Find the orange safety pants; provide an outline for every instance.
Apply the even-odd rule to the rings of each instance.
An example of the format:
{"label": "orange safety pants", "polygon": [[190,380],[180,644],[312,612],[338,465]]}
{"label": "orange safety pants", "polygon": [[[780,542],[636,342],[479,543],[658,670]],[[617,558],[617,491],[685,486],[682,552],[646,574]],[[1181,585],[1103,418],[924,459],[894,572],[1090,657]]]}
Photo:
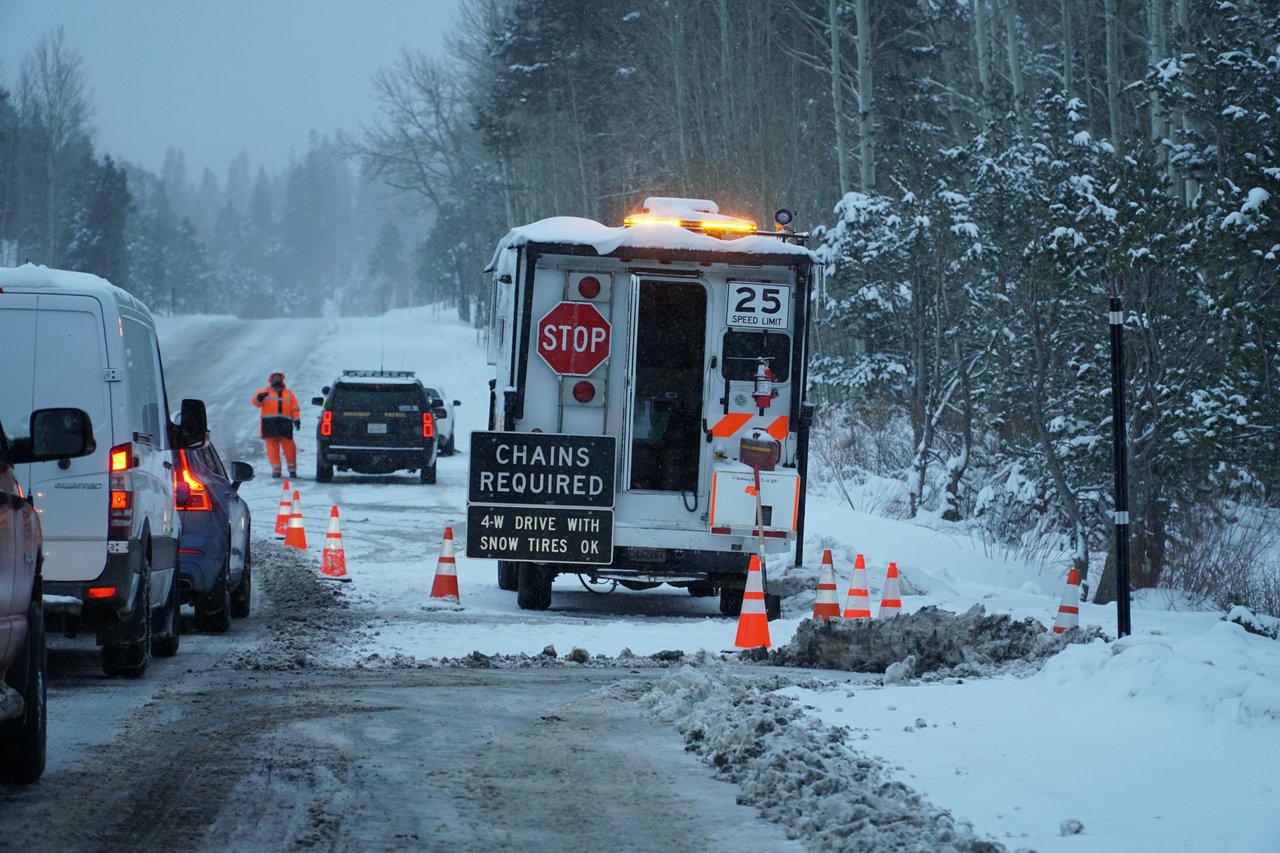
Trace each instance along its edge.
{"label": "orange safety pants", "polygon": [[264,438],[268,459],[274,473],[281,473],[281,450],[283,449],[290,473],[296,472],[297,468],[296,461],[296,443],[292,437],[270,436]]}

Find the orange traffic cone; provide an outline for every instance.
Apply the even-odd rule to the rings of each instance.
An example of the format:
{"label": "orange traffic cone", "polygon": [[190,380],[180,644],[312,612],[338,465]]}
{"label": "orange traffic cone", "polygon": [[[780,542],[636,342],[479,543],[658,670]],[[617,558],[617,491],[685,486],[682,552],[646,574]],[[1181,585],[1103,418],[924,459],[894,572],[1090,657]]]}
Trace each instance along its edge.
{"label": "orange traffic cone", "polygon": [[870,619],[872,615],[870,610],[869,595],[867,584],[865,563],[863,554],[856,554],[852,580],[847,596],[843,618],[848,619]]}
{"label": "orange traffic cone", "polygon": [[283,537],[287,534],[288,522],[292,511],[291,509],[290,488],[289,479],[283,480],[283,489],[279,505],[277,517],[275,525],[275,535]]}
{"label": "orange traffic cone", "polygon": [[307,545],[302,520],[300,493],[295,489],[293,495],[291,510],[284,543],[285,547],[291,547],[303,550],[307,550]]}
{"label": "orange traffic cone", "polygon": [[761,647],[771,648],[765,602],[765,596],[759,558],[754,553],[751,557],[739,618],[735,643],[735,647],[741,649],[749,649]]}
{"label": "orange traffic cone", "polygon": [[823,555],[821,572],[817,587],[817,596],[812,615],[813,620],[840,618],[840,610],[837,595],[837,589],[831,551],[827,548]]}
{"label": "orange traffic cone", "polygon": [[331,510],[325,544],[322,554],[320,573],[324,576],[334,579],[347,580],[346,575],[345,554],[340,530],[338,509],[335,504]]}
{"label": "orange traffic cone", "polygon": [[880,618],[901,614],[901,606],[898,569],[896,562],[890,562],[883,591],[879,614]]}
{"label": "orange traffic cone", "polygon": [[1063,596],[1053,628],[1054,633],[1062,633],[1071,628],[1079,628],[1079,577],[1077,568],[1070,568]]}
{"label": "orange traffic cone", "polygon": [[456,604],[460,603],[460,597],[455,564],[452,527],[446,527],[441,555],[438,560],[437,568],[430,596],[433,599],[440,599]]}

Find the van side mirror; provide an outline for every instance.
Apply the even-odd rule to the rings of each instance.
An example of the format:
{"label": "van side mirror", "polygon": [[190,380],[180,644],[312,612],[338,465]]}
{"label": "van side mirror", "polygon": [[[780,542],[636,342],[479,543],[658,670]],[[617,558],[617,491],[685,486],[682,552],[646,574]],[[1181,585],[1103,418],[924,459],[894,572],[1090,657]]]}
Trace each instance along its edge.
{"label": "van side mirror", "polygon": [[461,401],[457,400],[453,400],[452,403],[453,407],[457,407],[461,405]]}
{"label": "van side mirror", "polygon": [[72,408],[48,408],[34,411],[30,417],[28,440],[15,442],[14,453],[15,462],[33,462],[80,457],[94,452],[96,448],[90,416],[83,410]]}
{"label": "van side mirror", "polygon": [[203,401],[194,399],[182,399],[180,410],[181,422],[177,428],[177,441],[172,443],[182,450],[198,446],[205,441],[208,430],[206,409]]}

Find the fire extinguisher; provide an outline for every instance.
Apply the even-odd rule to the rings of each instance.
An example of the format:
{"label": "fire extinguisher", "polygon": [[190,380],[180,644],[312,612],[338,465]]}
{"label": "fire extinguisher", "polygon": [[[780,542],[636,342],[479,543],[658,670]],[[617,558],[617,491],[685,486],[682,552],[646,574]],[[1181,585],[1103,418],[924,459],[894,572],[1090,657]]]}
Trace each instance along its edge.
{"label": "fire extinguisher", "polygon": [[770,406],[773,398],[777,396],[777,390],[773,387],[776,377],[766,358],[760,357],[758,363],[752,395],[759,410],[760,415],[764,415],[764,410]]}

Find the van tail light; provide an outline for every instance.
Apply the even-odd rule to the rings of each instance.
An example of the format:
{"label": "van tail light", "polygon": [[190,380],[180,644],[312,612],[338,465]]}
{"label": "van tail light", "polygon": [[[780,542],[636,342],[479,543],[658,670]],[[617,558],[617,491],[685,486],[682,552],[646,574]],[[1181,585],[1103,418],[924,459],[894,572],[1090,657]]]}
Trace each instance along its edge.
{"label": "van tail light", "polygon": [[179,471],[175,473],[175,487],[181,482],[187,486],[188,497],[184,503],[178,502],[176,493],[179,489],[175,488],[175,508],[180,510],[193,511],[211,511],[213,507],[207,486],[191,471],[185,449],[179,452],[180,463]]}
{"label": "van tail light", "polygon": [[431,438],[435,435],[433,415],[429,412],[422,412],[422,436],[425,438]]}
{"label": "van tail light", "polygon": [[322,415],[320,426],[320,435],[326,437],[332,436],[332,411],[324,411]]}
{"label": "van tail light", "polygon": [[110,480],[108,526],[108,540],[128,541],[133,527],[133,503],[132,476],[130,471],[136,464],[131,443],[125,443],[112,448],[110,452]]}

